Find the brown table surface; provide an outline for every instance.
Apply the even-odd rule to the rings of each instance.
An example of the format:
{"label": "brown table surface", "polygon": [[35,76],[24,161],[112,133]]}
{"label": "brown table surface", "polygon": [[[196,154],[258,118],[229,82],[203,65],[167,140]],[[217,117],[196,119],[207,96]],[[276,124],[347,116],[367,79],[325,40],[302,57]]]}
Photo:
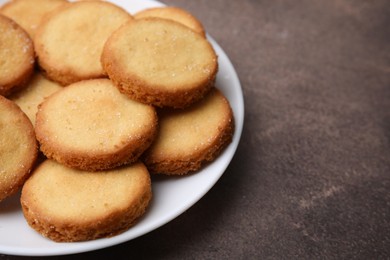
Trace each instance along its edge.
{"label": "brown table surface", "polygon": [[[80,259],[102,257],[117,259],[347,259],[377,259],[390,258],[390,0],[367,1],[363,0],[302,0],[298,1],[280,0],[271,1],[251,0],[203,0],[193,1],[165,0],[166,4],[180,6],[190,11],[202,21],[208,32],[221,46],[229,56],[241,80],[245,102],[245,124],[238,150],[226,172],[209,193],[182,215],[154,231],[131,241],[105,249],[69,256],[54,256],[47,259]],[[27,259],[23,257],[1,255],[0,259]]]}

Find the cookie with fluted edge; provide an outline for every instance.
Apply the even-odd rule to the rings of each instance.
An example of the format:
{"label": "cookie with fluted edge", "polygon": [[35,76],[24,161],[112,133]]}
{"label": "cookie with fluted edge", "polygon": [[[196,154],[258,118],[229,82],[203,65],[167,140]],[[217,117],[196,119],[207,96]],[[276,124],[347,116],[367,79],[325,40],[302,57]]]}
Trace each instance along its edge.
{"label": "cookie with fluted edge", "polygon": [[13,102],[2,96],[0,96],[0,138],[1,142],[0,149],[0,201],[15,193],[21,188],[25,181],[30,175],[32,169],[37,158],[38,149],[33,126],[28,118],[18,106]]}
{"label": "cookie with fluted edge", "polygon": [[95,79],[76,82],[51,95],[40,104],[37,112],[35,129],[37,139],[40,145],[40,149],[48,158],[53,159],[69,167],[92,171],[109,169],[136,161],[139,157],[149,146],[154,139],[158,129],[158,118],[154,107],[130,99],[118,91],[109,79]]}
{"label": "cookie with fluted edge", "polygon": [[64,166],[52,160],[46,160],[36,168],[23,187],[20,200],[24,216],[28,224],[35,230],[45,237],[57,242],[68,242],[83,241],[114,236],[126,231],[134,225],[145,212],[152,198],[151,182],[149,172],[142,162],[138,162],[127,166],[105,171],[93,172],[76,170]]}
{"label": "cookie with fluted edge", "polygon": [[110,36],[104,47],[101,60],[104,69],[110,78],[121,92],[138,101],[160,107],[167,107],[184,108],[201,99],[207,94],[214,85],[218,67],[217,55],[209,41],[182,24],[169,20],[155,17],[151,18],[135,19],[122,26]]}
{"label": "cookie with fluted edge", "polygon": [[32,39],[34,38],[35,32],[41,22],[44,18],[44,16],[64,4],[69,2],[65,0],[11,0],[6,3],[0,8],[0,13],[12,19],[16,22],[29,34]]}
{"label": "cookie with fluted edge", "polygon": [[206,37],[205,32],[204,26],[202,24],[194,15],[187,11],[181,8],[173,6],[164,6],[160,7],[149,8],[139,11],[132,16],[137,19],[149,17],[157,17],[172,20],[181,23],[186,26],[198,33],[204,37]]}
{"label": "cookie with fluted edge", "polygon": [[34,126],[35,124],[35,119],[39,104],[44,101],[44,99],[63,87],[57,83],[50,80],[44,77],[40,72],[36,71],[26,86],[26,87],[8,97],[16,103],[29,118]]}
{"label": "cookie with fluted edge", "polygon": [[31,39],[24,29],[11,19],[0,14],[0,95],[7,96],[18,89],[23,88],[30,78],[33,72],[35,62],[34,49],[33,43]]}
{"label": "cookie with fluted edge", "polygon": [[82,1],[80,2],[72,2],[50,13],[40,25],[37,30],[34,40],[39,66],[45,72],[47,77],[63,85],[67,85],[82,80],[105,77],[105,72],[102,67],[100,61],[101,54],[104,44],[113,31],[129,20],[133,19],[131,15],[124,9],[114,4],[103,1]]}
{"label": "cookie with fluted edge", "polygon": [[151,173],[171,175],[181,175],[198,170],[207,163],[215,160],[232,140],[234,129],[234,117],[229,102],[219,90],[214,88],[204,99],[188,108],[182,110],[170,109],[161,109],[159,112],[159,124],[160,128],[158,136],[151,146],[144,154],[142,158]]}

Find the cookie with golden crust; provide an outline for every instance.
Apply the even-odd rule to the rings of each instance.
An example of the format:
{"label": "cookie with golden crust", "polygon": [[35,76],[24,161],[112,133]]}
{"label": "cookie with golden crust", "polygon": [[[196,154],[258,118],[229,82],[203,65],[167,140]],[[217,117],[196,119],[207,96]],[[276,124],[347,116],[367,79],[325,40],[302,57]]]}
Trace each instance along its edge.
{"label": "cookie with golden crust", "polygon": [[142,10],[134,14],[134,18],[138,19],[142,18],[153,17],[157,17],[172,20],[180,23],[188,27],[194,31],[198,33],[204,37],[206,37],[204,28],[201,22],[193,15],[189,12],[181,8],[172,6],[165,6],[159,7],[149,8]]}
{"label": "cookie with golden crust", "polygon": [[64,4],[69,2],[65,0],[11,0],[0,8],[0,13],[12,19],[20,25],[30,36],[33,39],[37,28],[41,22],[44,16]]}
{"label": "cookie with golden crust", "polygon": [[101,60],[103,67],[111,79],[121,92],[138,101],[161,107],[166,107],[184,108],[201,99],[207,94],[214,84],[218,68],[217,56],[212,46],[206,39],[185,26],[170,20],[158,18],[145,18],[143,19],[136,19],[122,26],[110,36],[104,47]]}
{"label": "cookie with golden crust", "polygon": [[44,99],[62,88],[62,86],[55,82],[51,81],[43,76],[40,72],[36,71],[28,83],[26,87],[8,97],[16,103],[29,118],[34,126],[35,124],[35,118],[38,107],[39,104],[44,101]]}
{"label": "cookie with golden crust", "polygon": [[0,96],[0,171],[0,201],[17,192],[28,178],[36,160],[38,152],[37,143],[33,127],[27,116],[23,112],[15,103],[2,96]]}
{"label": "cookie with golden crust", "polygon": [[143,160],[145,164],[152,173],[171,175],[181,175],[198,170],[206,163],[214,160],[232,140],[234,129],[234,120],[231,108],[229,102],[218,89],[214,88],[204,99],[188,108],[182,110],[166,109],[159,110],[159,122],[160,128],[158,136],[151,146],[143,155]]}
{"label": "cookie with golden crust", "polygon": [[16,23],[12,20],[0,14],[0,95],[7,96],[18,89],[22,88],[30,78],[33,72],[35,62],[33,42],[27,33]]}
{"label": "cookie with golden crust", "polygon": [[132,100],[119,92],[109,79],[97,79],[77,82],[68,86],[46,98],[39,106],[36,118],[35,132],[40,145],[40,149],[48,158],[53,159],[69,167],[92,171],[108,169],[136,161],[141,154],[147,149],[156,136],[158,120],[154,107]]}
{"label": "cookie with golden crust", "polygon": [[117,235],[131,228],[145,212],[152,198],[151,182],[149,172],[142,162],[138,162],[127,166],[105,171],[96,172],[82,171],[66,167],[52,160],[46,160],[35,170],[23,187],[20,199],[24,216],[28,224],[35,230],[44,236],[56,242],[70,242],[90,240]]}
{"label": "cookie with golden crust", "polygon": [[105,77],[105,73],[100,62],[101,53],[105,42],[112,32],[129,20],[133,19],[131,15],[125,10],[111,3],[103,1],[83,1],[79,2],[73,2],[50,13],[37,29],[34,41],[39,64],[41,68],[46,74],[47,77],[63,85],[67,85],[82,80]]}

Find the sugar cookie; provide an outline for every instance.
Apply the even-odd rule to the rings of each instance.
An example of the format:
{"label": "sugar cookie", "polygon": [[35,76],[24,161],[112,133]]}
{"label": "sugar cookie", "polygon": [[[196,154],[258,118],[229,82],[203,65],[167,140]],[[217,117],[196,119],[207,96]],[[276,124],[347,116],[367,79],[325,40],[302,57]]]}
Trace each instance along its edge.
{"label": "sugar cookie", "polygon": [[86,170],[104,170],[135,161],[149,146],[154,139],[157,131],[157,116],[154,107],[134,101],[119,92],[108,79],[96,79],[77,82],[66,87],[48,97],[39,107],[36,117],[36,123],[35,128],[41,151],[48,157],[70,167]]}
{"label": "sugar cookie", "polygon": [[10,96],[9,98],[16,103],[29,118],[34,126],[35,124],[35,119],[36,113],[38,109],[38,105],[47,97],[59,90],[62,89],[62,86],[55,82],[51,81],[46,78],[39,72],[35,72],[31,79],[28,83],[26,87]]}
{"label": "sugar cookie", "polygon": [[144,163],[152,173],[172,175],[182,175],[200,169],[207,162],[213,161],[230,142],[231,142],[234,130],[234,121],[232,111],[228,101],[219,90],[214,88],[204,99],[188,108],[183,110],[165,109],[160,110],[159,117],[160,130],[156,140],[143,156]]}
{"label": "sugar cookie", "polygon": [[206,36],[204,28],[201,22],[193,15],[187,11],[178,7],[170,6],[164,6],[162,7],[157,7],[145,9],[138,12],[134,14],[134,18],[138,19],[142,18],[151,17],[157,17],[161,18],[168,19],[181,23],[204,37]]}
{"label": "sugar cookie", "polygon": [[94,172],[82,171],[66,167],[51,160],[45,160],[33,173],[23,187],[20,200],[25,218],[30,226],[45,237],[58,242],[65,242],[84,241],[113,236],[128,230],[144,213],[150,202],[152,195],[150,175],[145,166],[140,162],[124,167],[106,171]]}
{"label": "sugar cookie", "polygon": [[20,25],[29,35],[33,40],[35,33],[36,29],[41,22],[45,15],[49,13],[64,4],[69,2],[65,0],[13,0],[8,2],[0,8],[0,13],[12,19]]}
{"label": "sugar cookie", "polygon": [[127,21],[133,19],[131,15],[125,10],[111,3],[103,1],[84,1],[80,2],[73,2],[50,13],[37,29],[34,41],[39,64],[42,70],[46,73],[47,77],[63,85],[67,85],[81,80],[105,77],[105,73],[100,62],[101,53],[105,42],[114,30]]}
{"label": "sugar cookie", "polygon": [[23,112],[15,103],[0,95],[0,180],[0,201],[18,191],[20,187],[24,184],[25,180],[30,176],[30,172],[33,167],[37,157],[38,149],[33,126],[26,115]]}
{"label": "sugar cookie", "polygon": [[33,72],[35,62],[33,42],[27,33],[16,23],[12,20],[0,14],[0,95],[7,96],[16,90],[24,86],[31,76]]}
{"label": "sugar cookie", "polygon": [[212,45],[204,38],[184,25],[166,19],[156,18],[146,18],[142,19],[136,19],[124,25],[110,36],[103,49],[102,60],[103,67],[116,86],[125,94],[134,99],[144,103],[162,107],[166,106],[178,108],[184,108],[204,97],[214,84],[218,68],[217,57]]}

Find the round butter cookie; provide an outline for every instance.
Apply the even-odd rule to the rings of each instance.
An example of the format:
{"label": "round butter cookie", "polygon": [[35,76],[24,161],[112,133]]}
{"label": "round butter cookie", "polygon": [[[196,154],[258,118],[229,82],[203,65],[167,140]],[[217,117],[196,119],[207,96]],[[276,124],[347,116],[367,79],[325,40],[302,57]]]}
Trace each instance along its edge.
{"label": "round butter cookie", "polygon": [[46,14],[50,12],[64,4],[69,2],[65,0],[11,0],[4,5],[0,9],[0,13],[12,19],[16,22],[29,34],[32,39],[34,39],[35,32],[37,28]]}
{"label": "round butter cookie", "polygon": [[23,87],[30,78],[34,69],[35,60],[33,42],[27,33],[16,23],[12,20],[0,14],[0,95],[7,96],[16,90]]}
{"label": "round butter cookie", "polygon": [[41,150],[47,157],[55,160],[67,166],[89,171],[108,169],[136,161],[141,154],[149,147],[156,135],[158,119],[154,107],[134,101],[119,92],[108,79],[96,79],[77,82],[68,86],[46,98],[39,106],[36,118],[35,131]]}
{"label": "round butter cookie", "polygon": [[62,165],[52,160],[46,160],[36,168],[23,187],[20,200],[24,217],[30,226],[45,237],[57,242],[68,242],[83,241],[114,236],[127,230],[133,226],[145,212],[152,198],[151,182],[149,172],[142,162],[138,162],[127,166],[105,171],[93,172],[77,170]]}
{"label": "round butter cookie", "polygon": [[44,99],[62,88],[62,86],[55,82],[51,81],[44,77],[41,73],[37,71],[28,83],[26,87],[19,91],[9,96],[9,99],[15,102],[29,118],[34,126],[35,124],[35,119],[38,108],[38,106]]}
{"label": "round butter cookie", "polygon": [[104,47],[102,57],[102,65],[108,75],[119,89],[123,93],[134,99],[144,103],[162,107],[184,108],[204,97],[214,84],[218,68],[217,56],[212,46],[206,39],[182,24],[170,20],[159,18],[145,18],[143,19],[136,19],[122,26],[110,36]]}
{"label": "round butter cookie", "polygon": [[175,175],[182,175],[200,169],[207,162],[213,161],[232,140],[234,129],[234,120],[231,108],[228,101],[218,89],[214,88],[204,99],[188,108],[182,110],[166,109],[159,110],[159,124],[160,128],[158,136],[151,146],[143,155],[143,160],[150,172],[158,174]]}
{"label": "round butter cookie", "polygon": [[157,17],[165,19],[169,19],[180,23],[188,27],[194,31],[198,33],[204,37],[206,37],[204,28],[201,22],[197,18],[187,11],[178,7],[170,6],[166,6],[162,7],[157,7],[145,9],[138,12],[134,14],[134,18],[138,19],[142,18],[153,17]]}
{"label": "round butter cookie", "polygon": [[81,80],[97,78],[103,78],[105,74],[100,62],[101,53],[105,42],[112,32],[129,20],[133,19],[131,15],[125,10],[111,3],[103,1],[83,1],[81,2],[72,2],[50,13],[37,29],[34,41],[39,64],[42,70],[46,73],[47,77],[63,85],[67,85]]}
{"label": "round butter cookie", "polygon": [[0,201],[17,192],[28,178],[36,160],[38,152],[37,143],[33,127],[27,116],[23,112],[15,103],[0,95]]}

